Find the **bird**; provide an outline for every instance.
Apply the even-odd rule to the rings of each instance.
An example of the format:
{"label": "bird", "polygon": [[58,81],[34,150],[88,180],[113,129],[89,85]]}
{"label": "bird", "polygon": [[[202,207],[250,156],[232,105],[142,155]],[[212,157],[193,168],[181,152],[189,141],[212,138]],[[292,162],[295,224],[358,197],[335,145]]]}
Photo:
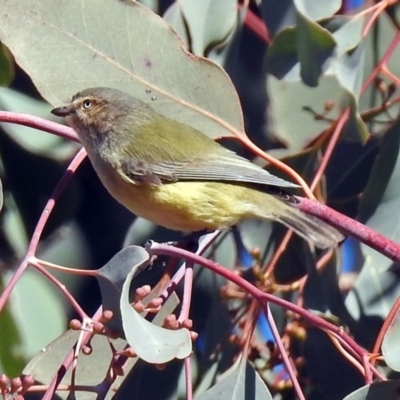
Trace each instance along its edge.
{"label": "bird", "polygon": [[129,94],[113,88],[99,87],[84,89],[73,96],[70,102],[51,111],[54,115],[65,118],[66,122],[75,130],[100,180],[112,196],[134,214],[169,229],[186,232],[221,229],[226,230],[246,219],[255,218],[282,223],[319,248],[333,247],[343,239],[343,235],[327,223],[296,208],[298,200],[286,190],[299,186],[274,175],[224,147],[199,130],[158,113],[148,104]]}

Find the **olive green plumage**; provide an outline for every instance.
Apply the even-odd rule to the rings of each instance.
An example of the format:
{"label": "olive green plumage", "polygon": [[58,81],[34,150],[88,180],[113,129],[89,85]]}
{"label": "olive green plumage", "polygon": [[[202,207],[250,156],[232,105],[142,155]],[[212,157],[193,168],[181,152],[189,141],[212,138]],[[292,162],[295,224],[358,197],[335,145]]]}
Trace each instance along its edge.
{"label": "olive green plumage", "polygon": [[123,92],[108,88],[94,88],[85,90],[75,95],[70,103],[52,111],[55,115],[64,116],[69,124],[77,133],[101,181],[113,196],[133,213],[170,229],[186,231],[196,231],[204,229],[225,229],[247,218],[258,218],[279,221],[322,248],[333,246],[343,238],[341,234],[325,223],[294,208],[290,204],[292,197],[283,195],[280,188],[288,188],[297,186],[271,174],[225,148],[198,130],[157,113],[148,105]]}

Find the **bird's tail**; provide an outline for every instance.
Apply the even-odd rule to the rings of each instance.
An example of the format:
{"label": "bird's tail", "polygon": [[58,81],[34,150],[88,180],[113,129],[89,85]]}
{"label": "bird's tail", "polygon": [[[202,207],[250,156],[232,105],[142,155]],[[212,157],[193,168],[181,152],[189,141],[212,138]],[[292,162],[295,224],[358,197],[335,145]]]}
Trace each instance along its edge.
{"label": "bird's tail", "polygon": [[339,231],[318,218],[305,213],[294,207],[290,204],[297,202],[293,197],[289,195],[284,200],[280,194],[276,197],[272,194],[273,200],[276,204],[270,209],[274,210],[272,213],[267,211],[265,218],[274,220],[283,224],[294,231],[303,238],[312,242],[315,246],[323,249],[333,247],[343,240],[344,236]]}
{"label": "bird's tail", "polygon": [[290,209],[284,216],[283,214],[275,219],[294,231],[306,240],[311,240],[315,246],[323,249],[336,246],[339,242],[343,240],[344,236],[334,228],[314,216],[308,215],[300,211],[289,206],[286,206]]}

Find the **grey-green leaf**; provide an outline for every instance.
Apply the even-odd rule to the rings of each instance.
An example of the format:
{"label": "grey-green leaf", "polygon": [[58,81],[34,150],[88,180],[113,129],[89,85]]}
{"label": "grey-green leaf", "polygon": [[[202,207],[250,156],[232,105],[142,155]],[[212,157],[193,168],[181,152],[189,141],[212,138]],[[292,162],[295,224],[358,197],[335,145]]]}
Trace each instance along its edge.
{"label": "grey-green leaf", "polygon": [[352,393],[346,396],[343,400],[381,400],[385,399],[389,400],[398,400],[399,398],[400,380],[390,380],[382,382],[376,382],[358,389]]}
{"label": "grey-green leaf", "polygon": [[[379,154],[375,161],[367,186],[361,199],[359,219],[378,232],[396,242],[400,242],[400,224],[397,216],[400,205],[400,162],[399,153],[400,147],[399,120],[383,136]],[[392,306],[400,294],[399,278],[395,271],[397,267],[390,259],[366,245],[361,245],[364,261],[360,274],[353,289],[346,298],[346,305],[353,317],[361,323],[368,317],[385,319]]]}
{"label": "grey-green leaf", "polygon": [[108,328],[118,332],[122,332],[122,326],[120,310],[120,301],[123,285],[129,273],[134,267],[137,273],[140,269],[140,268],[147,265],[149,261],[149,255],[142,247],[136,246],[129,246],[117,253],[113,258],[97,271],[96,277],[100,287],[102,298],[102,305],[104,310],[111,310],[113,313],[113,318],[107,325]]}
{"label": "grey-green leaf", "polygon": [[216,399],[223,400],[241,400],[245,399],[264,400],[272,400],[272,396],[267,387],[258,374],[242,355],[220,378],[215,385],[205,392],[196,397],[196,400],[212,400]]}
{"label": "grey-green leaf", "polygon": [[54,105],[62,104],[78,91],[89,87],[108,86],[123,90],[148,103],[158,112],[194,127],[214,138],[224,136],[243,131],[243,120],[238,96],[228,76],[221,68],[207,60],[194,57],[184,50],[177,35],[164,20],[142,5],[133,1],[95,0],[69,0],[43,0],[39,1],[23,0],[16,2],[12,0],[0,0],[0,39],[12,52],[17,62],[30,76],[44,98]]}
{"label": "grey-green leaf", "polygon": [[400,371],[400,343],[399,339],[400,335],[400,324],[399,313],[397,312],[393,322],[389,327],[384,337],[382,344],[382,353],[385,361],[387,365],[391,368],[396,371]]}
{"label": "grey-green leaf", "polygon": [[315,21],[330,17],[337,12],[340,8],[342,4],[342,0],[294,0],[294,4],[297,10],[309,19]]}
{"label": "grey-green leaf", "polygon": [[231,35],[236,27],[238,9],[236,0],[221,0],[217,1],[211,0],[182,0],[172,4],[170,8],[166,13],[164,17],[180,32],[184,33],[184,39],[187,34],[186,40],[191,44],[191,51],[195,54],[200,56],[207,55],[211,49],[217,46],[221,46]]}
{"label": "grey-green leaf", "polygon": [[299,12],[297,17],[296,40],[297,53],[301,68],[301,77],[304,83],[312,87],[317,86],[320,75],[326,70],[328,66],[327,64],[329,59],[333,54],[335,50],[336,43],[330,32],[323,28],[318,24],[308,19]]}
{"label": "grey-green leaf", "polygon": [[8,86],[12,81],[14,77],[15,73],[15,69],[14,62],[9,51],[5,46],[0,43],[0,86]]}
{"label": "grey-green leaf", "polygon": [[146,362],[160,364],[170,361],[175,358],[182,359],[188,357],[192,350],[192,345],[189,331],[184,328],[176,330],[171,330],[160,327],[148,321],[132,308],[129,299],[129,291],[131,282],[138,269],[143,265],[139,264],[134,267],[127,277],[123,286],[120,303],[123,329],[127,341],[137,355]]}

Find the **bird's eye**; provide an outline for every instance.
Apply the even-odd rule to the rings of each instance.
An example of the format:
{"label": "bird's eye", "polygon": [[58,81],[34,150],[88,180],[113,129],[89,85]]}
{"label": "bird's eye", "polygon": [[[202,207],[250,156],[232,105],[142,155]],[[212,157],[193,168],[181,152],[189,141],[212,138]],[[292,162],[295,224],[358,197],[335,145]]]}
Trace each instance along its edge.
{"label": "bird's eye", "polygon": [[84,100],[82,104],[84,109],[87,110],[91,108],[92,106],[92,101],[89,99],[85,99],[87,100]]}

